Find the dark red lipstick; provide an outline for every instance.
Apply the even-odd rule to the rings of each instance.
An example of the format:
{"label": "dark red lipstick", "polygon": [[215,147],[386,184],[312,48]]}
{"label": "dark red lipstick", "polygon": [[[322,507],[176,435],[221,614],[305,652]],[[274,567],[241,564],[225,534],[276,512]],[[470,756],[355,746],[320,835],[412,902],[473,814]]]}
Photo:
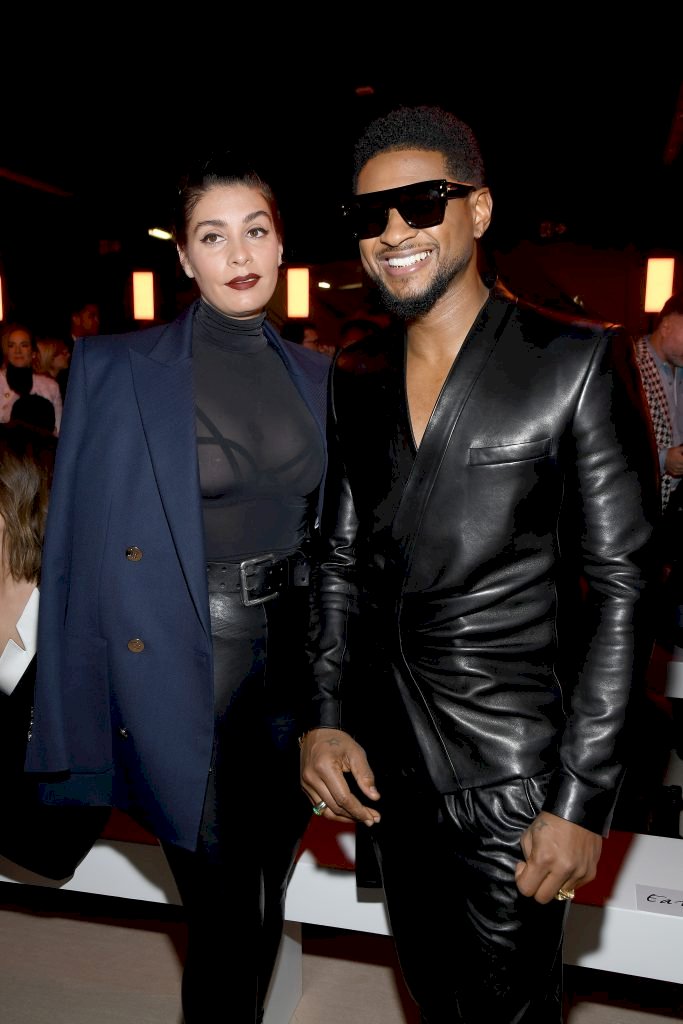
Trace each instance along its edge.
{"label": "dark red lipstick", "polygon": [[237,290],[246,290],[252,287],[258,283],[261,276],[252,274],[244,276],[236,277],[227,282],[227,286]]}

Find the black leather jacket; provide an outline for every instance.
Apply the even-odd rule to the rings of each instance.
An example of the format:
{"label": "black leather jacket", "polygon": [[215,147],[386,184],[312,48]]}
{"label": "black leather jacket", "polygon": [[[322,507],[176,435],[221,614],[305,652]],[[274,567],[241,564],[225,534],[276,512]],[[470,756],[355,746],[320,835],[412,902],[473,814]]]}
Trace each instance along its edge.
{"label": "black leather jacket", "polygon": [[[392,756],[390,705],[398,696],[435,785],[442,793],[552,772],[545,809],[599,833],[607,832],[622,775],[629,696],[650,649],[649,633],[636,628],[645,603],[641,599],[650,572],[652,527],[658,515],[657,462],[630,342],[622,328],[572,320],[492,294],[463,344],[416,453],[406,406],[403,332],[389,332],[340,351],[333,368],[329,425],[329,467],[322,526],[325,545],[315,574],[311,653],[316,688],[311,725],[346,729],[372,753],[383,744]],[[437,464],[434,479],[427,478],[429,461]]]}

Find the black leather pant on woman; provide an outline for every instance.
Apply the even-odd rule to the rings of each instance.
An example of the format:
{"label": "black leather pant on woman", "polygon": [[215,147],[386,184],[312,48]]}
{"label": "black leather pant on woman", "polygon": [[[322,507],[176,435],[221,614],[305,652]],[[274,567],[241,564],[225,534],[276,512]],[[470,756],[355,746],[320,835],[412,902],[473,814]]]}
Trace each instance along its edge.
{"label": "black leather pant on woman", "polygon": [[514,882],[514,867],[523,858],[518,839],[542,805],[547,777],[527,779],[439,796],[411,769],[378,777],[382,821],[369,831],[376,848],[397,953],[408,988],[420,1008],[423,1024],[559,1024],[562,1018],[562,934],[568,903],[552,901],[544,906],[520,894]]}
{"label": "black leather pant on woman", "polygon": [[214,1020],[226,1024],[247,1024],[260,1020],[282,933],[285,894],[300,839],[310,818],[310,804],[300,789],[298,737],[302,730],[296,711],[307,695],[296,690],[305,686],[304,639],[308,610],[308,588],[291,586],[270,602],[244,607],[239,593],[223,593],[209,576],[209,586],[214,663],[215,719],[214,750],[197,850],[193,853],[164,842],[163,847],[187,914],[188,944],[182,984],[182,1001],[186,1024],[206,1024]]}

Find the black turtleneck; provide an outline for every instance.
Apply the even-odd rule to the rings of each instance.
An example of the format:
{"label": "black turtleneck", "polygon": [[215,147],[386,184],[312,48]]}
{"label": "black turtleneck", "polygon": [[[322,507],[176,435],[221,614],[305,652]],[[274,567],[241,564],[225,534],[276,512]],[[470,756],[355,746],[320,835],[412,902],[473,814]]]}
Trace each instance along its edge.
{"label": "black turtleneck", "polygon": [[284,363],[263,334],[265,314],[246,320],[232,319],[200,300],[194,319],[192,345],[200,482],[202,496],[207,560],[235,561],[265,553],[288,553],[300,544],[313,517],[316,493],[323,469],[323,441],[313,417],[291,379]]}
{"label": "black turtleneck", "polygon": [[6,366],[6,378],[9,389],[21,396],[28,395],[31,393],[33,386],[33,371],[30,366],[24,367],[17,367],[8,362]]}

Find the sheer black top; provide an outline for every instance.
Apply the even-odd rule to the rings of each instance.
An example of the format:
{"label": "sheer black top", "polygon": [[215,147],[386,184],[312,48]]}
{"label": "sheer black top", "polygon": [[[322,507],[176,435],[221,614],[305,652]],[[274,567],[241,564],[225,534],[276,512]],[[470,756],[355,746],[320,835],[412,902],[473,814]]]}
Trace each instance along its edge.
{"label": "sheer black top", "polygon": [[299,547],[313,521],[317,492],[324,465],[323,440],[314,419],[298,391],[277,351],[270,346],[262,330],[265,314],[245,321],[229,318],[201,300],[194,318],[192,343],[198,453],[207,560],[232,562],[264,553],[287,553]]}

